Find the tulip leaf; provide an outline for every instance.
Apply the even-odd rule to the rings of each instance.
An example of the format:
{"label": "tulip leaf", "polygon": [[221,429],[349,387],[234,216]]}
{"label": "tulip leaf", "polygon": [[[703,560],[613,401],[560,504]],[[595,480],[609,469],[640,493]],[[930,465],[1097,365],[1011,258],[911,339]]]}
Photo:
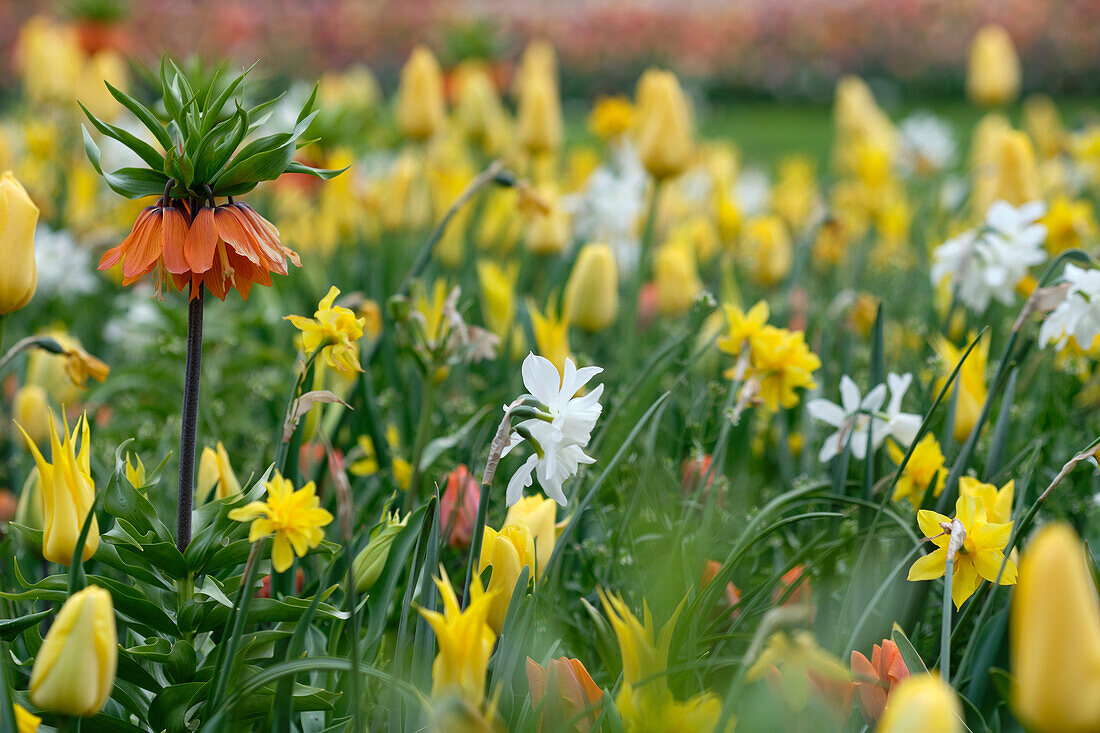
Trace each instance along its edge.
{"label": "tulip leaf", "polygon": [[196,692],[203,688],[206,684],[199,682],[189,682],[187,683],[168,686],[159,691],[152,701],[149,707],[148,719],[153,730],[164,731],[171,733],[184,733],[190,729],[186,724],[186,716]]}
{"label": "tulip leaf", "polygon": [[897,646],[904,662],[909,670],[914,674],[918,670],[928,671],[927,667],[918,653],[900,626],[895,622],[891,634],[891,638]]}

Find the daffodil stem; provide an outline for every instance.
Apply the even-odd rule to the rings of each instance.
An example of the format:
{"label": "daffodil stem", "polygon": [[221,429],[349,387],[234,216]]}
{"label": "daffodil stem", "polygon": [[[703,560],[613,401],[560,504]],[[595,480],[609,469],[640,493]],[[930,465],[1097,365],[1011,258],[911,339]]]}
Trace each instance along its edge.
{"label": "daffodil stem", "polygon": [[187,346],[183,405],[182,410],[179,464],[177,527],[177,546],[181,553],[187,548],[191,539],[196,436],[197,432],[199,389],[200,385],[204,292],[203,286],[199,284],[199,292],[189,300]]}
{"label": "daffodil stem", "polygon": [[952,591],[954,558],[949,558],[945,567],[941,632],[940,663],[940,671],[942,679],[946,684],[950,684],[951,625],[952,615]]}

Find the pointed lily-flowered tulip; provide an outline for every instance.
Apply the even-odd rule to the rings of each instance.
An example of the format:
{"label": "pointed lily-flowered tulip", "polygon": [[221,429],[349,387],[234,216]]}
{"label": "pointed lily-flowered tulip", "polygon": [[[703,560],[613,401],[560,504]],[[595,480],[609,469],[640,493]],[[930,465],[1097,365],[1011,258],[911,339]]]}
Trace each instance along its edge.
{"label": "pointed lily-flowered tulip", "polygon": [[1053,524],[1040,529],[1022,553],[1018,586],[1013,595],[1010,622],[1010,646],[1013,680],[1012,705],[1017,716],[1029,730],[1038,733],[1083,733],[1100,730],[1100,597],[1089,569],[1085,547],[1068,524]]}
{"label": "pointed lily-flowered tulip", "polygon": [[[20,428],[36,463],[40,479],[43,513],[43,556],[51,562],[67,566],[71,563],[81,531],[95,498],[95,486],[90,471],[90,431],[86,417],[82,414],[70,435],[66,421],[63,442],[59,437],[51,414],[50,421],[51,464],[47,462],[29,435]],[[93,516],[81,557],[86,561],[93,556],[99,544],[98,520]],[[80,438],[79,452],[76,447],[78,434]]]}
{"label": "pointed lily-flowered tulip", "polygon": [[538,727],[539,731],[562,731],[567,723],[572,722],[571,730],[586,733],[592,729],[598,720],[603,694],[602,689],[597,686],[584,666],[578,659],[562,657],[550,660],[544,668],[528,656],[526,667],[530,690],[532,707],[536,710],[541,710]]}
{"label": "pointed lily-flowered tulip", "polygon": [[117,667],[118,645],[113,603],[109,592],[97,586],[91,585],[73,595],[64,603],[35,658],[30,681],[30,698],[37,707],[61,714],[85,717],[94,715],[102,709],[113,688]]}
{"label": "pointed lily-flowered tulip", "polygon": [[853,680],[853,685],[858,692],[860,705],[866,719],[872,724],[879,720],[887,704],[889,696],[901,682],[909,677],[910,673],[896,644],[891,639],[884,639],[881,645],[874,644],[871,660],[858,651],[853,650],[851,656],[851,669]]}
{"label": "pointed lily-flowered tulip", "polygon": [[496,637],[487,620],[495,599],[495,592],[485,592],[477,574],[472,578],[469,603],[463,611],[448,577],[445,572],[435,582],[442,597],[443,613],[432,610],[420,609],[421,614],[431,626],[435,634],[439,650],[432,667],[432,698],[441,699],[450,694],[455,694],[479,708],[484,699],[484,686],[489,660]]}
{"label": "pointed lily-flowered tulip", "polygon": [[876,733],[961,733],[964,729],[961,706],[954,690],[937,676],[930,674],[920,674],[904,680],[891,694],[883,715],[876,729]]}

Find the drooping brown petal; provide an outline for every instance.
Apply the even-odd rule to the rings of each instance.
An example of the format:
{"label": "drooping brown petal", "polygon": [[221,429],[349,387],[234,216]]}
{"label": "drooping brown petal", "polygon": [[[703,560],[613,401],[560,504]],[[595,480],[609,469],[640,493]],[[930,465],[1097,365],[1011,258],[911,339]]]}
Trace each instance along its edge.
{"label": "drooping brown petal", "polygon": [[211,268],[218,239],[214,221],[214,211],[209,207],[202,207],[198,212],[191,224],[184,246],[184,253],[191,271],[195,273],[203,273]]}
{"label": "drooping brown petal", "polygon": [[163,210],[161,231],[163,258],[165,267],[171,274],[182,274],[191,270],[185,254],[185,244],[188,234],[188,223],[184,215],[180,210],[173,207],[168,207]]}

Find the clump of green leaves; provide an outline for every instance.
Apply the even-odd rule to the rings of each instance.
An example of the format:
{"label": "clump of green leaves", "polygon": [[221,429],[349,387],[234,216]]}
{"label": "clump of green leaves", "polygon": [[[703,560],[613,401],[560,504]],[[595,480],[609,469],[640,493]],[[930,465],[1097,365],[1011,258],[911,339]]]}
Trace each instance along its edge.
{"label": "clump of green leaves", "polygon": [[296,150],[312,141],[301,139],[318,112],[315,108],[317,86],[299,113],[293,130],[263,136],[245,142],[265,121],[278,96],[251,107],[244,106],[243,81],[253,66],[232,79],[225,79],[220,68],[210,75],[186,74],[166,55],[161,62],[159,77],[164,116],[108,83],[109,92],[151,133],[162,150],[119,127],[98,119],[86,107],[80,105],[94,128],[133,151],[149,167],[125,167],[112,172],[102,170],[100,149],[82,124],[84,148],[93,166],[115,192],[132,199],[168,192],[170,198],[204,198],[241,195],[253,189],[260,182],[275,179],[287,172],[310,174],[326,180],[343,171],[316,169],[293,159]]}

